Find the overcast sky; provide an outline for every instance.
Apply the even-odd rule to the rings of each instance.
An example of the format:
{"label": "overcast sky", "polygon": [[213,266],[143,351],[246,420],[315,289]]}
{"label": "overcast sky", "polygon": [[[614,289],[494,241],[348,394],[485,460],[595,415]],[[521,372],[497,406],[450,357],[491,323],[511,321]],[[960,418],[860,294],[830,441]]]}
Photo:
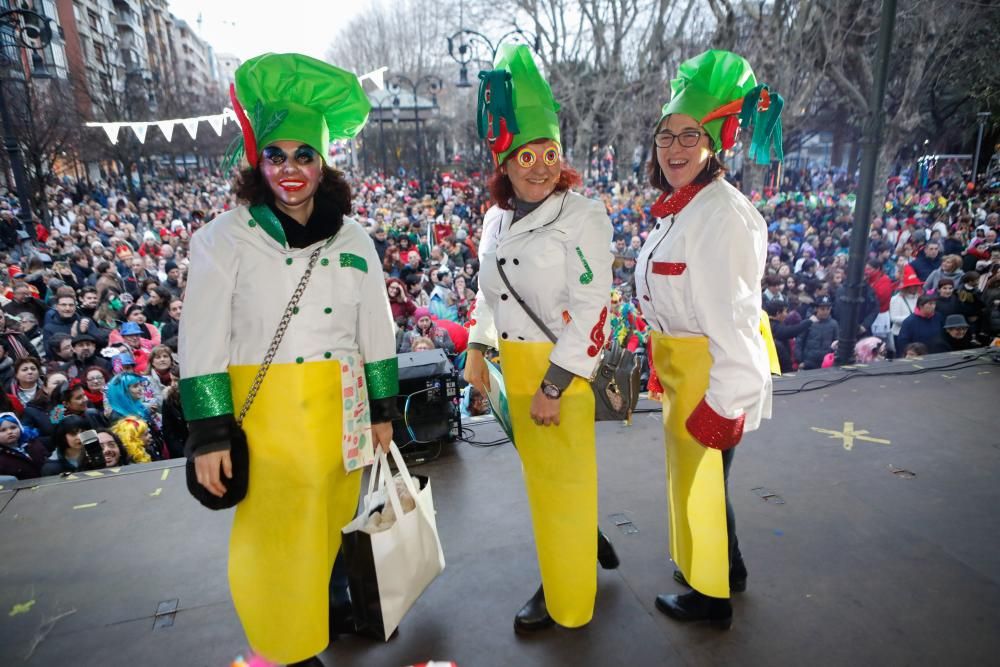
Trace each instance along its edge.
{"label": "overcast sky", "polygon": [[[297,52],[322,59],[339,27],[370,4],[368,0],[296,0],[283,2],[271,0],[168,0],[171,12],[188,23],[200,36],[211,44],[217,53],[232,53],[244,61],[263,52]],[[200,30],[198,24],[199,13],[203,18]]]}

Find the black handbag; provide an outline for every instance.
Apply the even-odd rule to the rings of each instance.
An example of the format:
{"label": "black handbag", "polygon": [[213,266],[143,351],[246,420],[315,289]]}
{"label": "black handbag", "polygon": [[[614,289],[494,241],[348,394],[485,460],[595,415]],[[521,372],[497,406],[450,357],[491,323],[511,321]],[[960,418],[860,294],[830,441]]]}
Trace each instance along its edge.
{"label": "black handbag", "polygon": [[[602,350],[596,371],[590,383],[595,399],[595,421],[629,421],[638,401],[640,386],[641,367],[634,353],[621,346],[614,340],[606,350]],[[527,305],[514,288],[507,277],[502,265],[498,261],[497,266],[501,278],[509,292],[531,319],[553,343],[557,342],[556,336]]]}
{"label": "black handbag", "polygon": [[220,510],[232,508],[244,499],[248,491],[249,471],[249,453],[247,436],[242,427],[242,423],[256,396],[276,353],[308,282],[309,278],[323,248],[322,245],[311,254],[307,268],[289,302],[262,363],[257,373],[238,417],[229,429],[229,437],[232,478],[227,478],[222,474],[221,480],[226,489],[222,497],[215,496],[198,482],[195,466],[196,454],[188,456],[185,473],[188,492],[205,507],[211,510]]}

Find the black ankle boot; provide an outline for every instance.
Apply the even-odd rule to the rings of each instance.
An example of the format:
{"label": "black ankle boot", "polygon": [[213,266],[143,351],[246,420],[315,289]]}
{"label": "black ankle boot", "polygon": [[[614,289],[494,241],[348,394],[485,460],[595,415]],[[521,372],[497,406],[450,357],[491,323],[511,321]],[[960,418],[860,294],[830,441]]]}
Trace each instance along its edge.
{"label": "black ankle boot", "polygon": [[744,562],[741,556],[737,555],[734,559],[730,572],[730,589],[734,592],[743,592],[746,590],[748,573]]}
{"label": "black ankle boot", "polygon": [[608,570],[619,568],[620,561],[612,544],[605,534],[598,528],[597,552],[598,562],[602,568]]}
{"label": "black ankle boot", "polygon": [[[745,592],[747,585],[747,570],[742,558],[734,561],[733,565],[730,571],[729,583],[731,592],[738,593]],[[683,574],[679,570],[675,570],[673,574],[673,579],[680,584],[690,588],[690,584],[686,580]]]}
{"label": "black ankle boot", "polygon": [[726,630],[730,628],[732,623],[732,607],[729,598],[712,598],[694,590],[682,595],[658,595],[655,602],[656,608],[666,615],[676,620],[685,622],[706,621],[720,629]]}
{"label": "black ankle boot", "polygon": [[554,621],[548,613],[546,607],[543,588],[541,585],[534,595],[519,611],[515,616],[514,627],[516,633],[530,633],[544,629],[554,625]]}

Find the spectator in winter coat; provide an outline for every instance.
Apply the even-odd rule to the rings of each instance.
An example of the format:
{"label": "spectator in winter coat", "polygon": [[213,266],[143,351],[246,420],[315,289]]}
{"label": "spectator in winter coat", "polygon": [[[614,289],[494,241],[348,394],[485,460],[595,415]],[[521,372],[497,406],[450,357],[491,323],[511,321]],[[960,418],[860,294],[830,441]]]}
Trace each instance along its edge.
{"label": "spectator in winter coat", "polygon": [[942,278],[938,284],[936,292],[936,312],[941,316],[942,321],[958,311],[959,303],[955,291],[955,282],[950,278]]}
{"label": "spectator in winter coat", "polygon": [[454,353],[454,344],[448,332],[435,324],[431,317],[430,312],[427,308],[418,308],[415,313],[416,323],[414,329],[405,333],[400,348],[400,352],[410,352],[417,339],[424,337],[431,339],[435,347],[445,350],[449,355]]}
{"label": "spectator in winter coat", "polygon": [[821,367],[824,357],[831,351],[833,342],[839,338],[839,326],[836,320],[831,316],[833,301],[827,296],[821,296],[816,301],[814,311],[810,317],[813,325],[802,333],[798,338],[796,342],[802,369],[813,369]]}
{"label": "spectator in winter coat", "polygon": [[16,361],[26,357],[40,357],[38,351],[25,335],[14,329],[7,327],[8,317],[14,317],[4,314],[0,314],[0,343],[6,352],[6,356]]}
{"label": "spectator in winter coat", "polygon": [[386,280],[386,285],[390,306],[392,311],[393,319],[399,327],[405,328],[417,309],[416,305],[409,297],[405,284],[399,278],[390,278]]}
{"label": "spectator in winter coat", "polygon": [[910,264],[920,279],[926,281],[930,274],[940,266],[942,261],[940,255],[940,245],[933,241],[926,244],[924,248]]}
{"label": "spectator in winter coat", "polygon": [[52,316],[48,317],[43,329],[43,344],[47,347],[51,346],[53,337],[58,334],[63,334],[72,338],[74,326],[79,320],[76,300],[71,290],[69,294],[63,293],[58,296],[55,306],[55,310]]}
{"label": "spectator in winter coat", "polygon": [[947,317],[943,328],[945,333],[944,338],[948,348],[953,351],[958,351],[971,349],[976,347],[980,347],[980,343],[972,334],[969,324],[963,315],[959,314],[954,314]]}
{"label": "spectator in winter coat", "polygon": [[48,451],[37,437],[37,432],[23,426],[17,416],[12,412],[2,412],[0,416],[0,476],[12,476],[20,480],[37,478],[41,476],[43,467],[49,455]]}
{"label": "spectator in winter coat", "polygon": [[936,310],[936,297],[929,295],[924,295],[918,298],[916,311],[902,323],[900,333],[896,340],[897,349],[905,350],[912,343],[921,343],[926,346],[930,353],[944,352],[948,349],[943,337],[944,318]]}
{"label": "spectator in winter coat", "polygon": [[781,372],[786,373],[795,371],[795,366],[792,351],[790,347],[791,341],[807,331],[813,324],[812,319],[806,319],[795,325],[788,325],[784,324],[788,312],[786,302],[777,299],[773,299],[766,303],[764,308],[768,315],[770,322],[771,331],[779,361]]}
{"label": "spectator in winter coat", "polygon": [[929,274],[926,279],[924,285],[924,292],[929,293],[936,291],[939,282],[944,278],[948,278],[952,279],[954,285],[958,286],[963,273],[962,268],[962,260],[960,256],[956,255],[946,255],[942,260],[940,266]]}

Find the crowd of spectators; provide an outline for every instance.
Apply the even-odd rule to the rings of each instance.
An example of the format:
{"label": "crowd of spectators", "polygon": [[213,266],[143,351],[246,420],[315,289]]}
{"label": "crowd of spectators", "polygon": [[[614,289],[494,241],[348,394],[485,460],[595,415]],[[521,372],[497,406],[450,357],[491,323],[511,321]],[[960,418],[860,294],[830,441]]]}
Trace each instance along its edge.
{"label": "crowd of spectators", "polygon": [[[26,240],[11,192],[0,192],[0,381],[0,475],[24,478],[77,471],[86,467],[79,434],[96,430],[110,467],[182,456],[186,431],[178,393],[177,338],[183,306],[188,240],[197,229],[237,203],[229,179],[214,175],[144,183],[138,191],[105,183],[90,186],[66,180],[48,187],[46,217],[34,227],[37,241]],[[855,358],[864,363],[887,355],[910,356],[986,345],[1000,335],[1000,195],[996,189],[975,193],[953,184],[932,183],[925,189],[893,184],[871,221]],[[488,190],[479,175],[436,174],[424,195],[413,180],[349,174],[354,190],[354,218],[368,230],[381,260],[401,353],[438,349],[459,360],[468,340],[467,321],[474,306],[483,215],[489,205]],[[794,190],[766,191],[750,196],[770,227],[761,308],[767,313],[783,371],[830,366],[848,302],[846,280],[854,206],[853,185],[829,171],[798,172]],[[634,301],[636,258],[653,221],[648,211],[658,193],[643,183],[601,180],[585,186],[582,194],[603,201],[613,225],[612,339],[634,350],[646,344],[646,326]],[[481,397],[467,396],[463,406],[471,415],[487,410]]]}

